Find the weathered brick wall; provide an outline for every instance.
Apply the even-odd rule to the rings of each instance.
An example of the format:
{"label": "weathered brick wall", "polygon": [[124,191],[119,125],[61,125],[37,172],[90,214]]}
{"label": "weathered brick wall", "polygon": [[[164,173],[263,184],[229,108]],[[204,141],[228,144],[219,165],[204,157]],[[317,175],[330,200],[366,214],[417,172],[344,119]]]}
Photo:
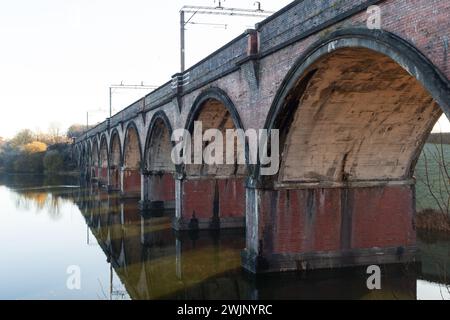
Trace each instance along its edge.
{"label": "weathered brick wall", "polygon": [[317,252],[337,252],[341,250],[363,249],[377,247],[382,248],[415,246],[414,215],[414,200],[412,186],[392,186],[386,187],[343,189],[339,188],[328,189],[283,190],[268,192],[264,192],[260,202],[261,222],[262,255]]}
{"label": "weathered brick wall", "polygon": [[334,23],[344,18],[351,13],[359,11],[363,8],[381,1],[353,0],[333,0],[329,1],[315,0],[303,1],[295,1],[284,10],[258,25],[257,28],[259,32],[261,54],[266,54],[286,42],[299,37],[303,38],[315,31],[322,28],[327,24]]}
{"label": "weathered brick wall", "polygon": [[129,169],[123,172],[123,191],[124,195],[131,196],[140,196],[141,188],[141,174],[139,170],[135,170]]}
{"label": "weathered brick wall", "polygon": [[372,189],[361,188],[354,190],[354,195],[352,223],[352,248],[364,248],[376,246],[383,247],[390,247],[416,245],[416,236],[414,220],[415,212],[415,205],[414,190],[409,186],[404,186],[400,187],[384,188],[380,187]]}
{"label": "weathered brick wall", "polygon": [[245,190],[243,177],[217,180],[212,179],[206,180],[187,180],[183,182],[183,219],[190,220],[195,212],[196,218],[201,219],[211,219],[215,210],[220,218],[244,217],[245,213]]}
{"label": "weathered brick wall", "polygon": [[108,181],[108,169],[105,167],[101,167],[103,168],[99,168],[99,180],[102,184],[106,184]]}
{"label": "weathered brick wall", "polygon": [[[450,79],[449,48],[450,10],[450,2],[445,0],[405,0],[401,1],[391,0],[379,4],[382,14],[382,28],[399,36],[412,44],[429,59],[430,59],[439,70]],[[364,19],[364,15],[360,15],[352,19],[352,23],[356,23]]]}
{"label": "weathered brick wall", "polygon": [[175,181],[172,173],[166,173],[159,175],[153,175],[149,177],[148,185],[149,195],[149,201],[162,201],[166,202],[171,201],[175,201]]}

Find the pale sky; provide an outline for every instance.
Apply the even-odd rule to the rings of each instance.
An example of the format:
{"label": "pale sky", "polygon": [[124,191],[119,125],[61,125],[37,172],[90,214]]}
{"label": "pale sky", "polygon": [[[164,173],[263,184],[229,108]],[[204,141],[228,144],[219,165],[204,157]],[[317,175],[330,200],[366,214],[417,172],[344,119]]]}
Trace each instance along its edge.
{"label": "pale sky", "polygon": [[[16,0],[12,1],[0,0],[0,106],[2,113],[0,119],[0,136],[10,137],[23,128],[46,130],[53,123],[59,123],[63,129],[74,123],[86,124],[86,111],[90,111],[90,123],[102,121],[108,116],[109,97],[108,86],[122,82],[126,84],[144,83],[150,85],[160,85],[168,81],[173,74],[179,71],[179,9],[184,5],[215,5],[214,0],[178,0],[160,1],[138,0]],[[209,17],[195,17],[193,21],[226,24],[228,28],[196,25],[188,25],[186,34],[188,67],[254,25],[259,19],[213,16]],[[113,107],[117,112],[149,91],[120,91],[113,95]],[[292,1],[289,0],[262,0],[262,9],[276,11]],[[253,8],[254,1],[225,0],[222,5],[228,7]],[[440,126],[445,130],[450,130],[448,121]]]}

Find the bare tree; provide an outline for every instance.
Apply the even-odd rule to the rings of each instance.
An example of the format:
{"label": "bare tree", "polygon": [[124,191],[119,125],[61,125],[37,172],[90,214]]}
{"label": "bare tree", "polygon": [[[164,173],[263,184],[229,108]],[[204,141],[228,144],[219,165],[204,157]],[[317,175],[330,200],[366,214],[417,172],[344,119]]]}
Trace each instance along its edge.
{"label": "bare tree", "polygon": [[[437,222],[441,224],[445,223],[449,223],[450,215],[450,146],[445,145],[441,135],[441,139],[439,143],[427,144],[422,153],[422,161],[418,164],[423,166],[422,171],[417,177],[418,183],[426,189],[426,194],[421,195],[426,199],[419,199],[419,201],[425,201],[427,207],[423,210],[428,212],[432,212],[439,217]],[[444,224],[438,227],[445,228]]]}
{"label": "bare tree", "polygon": [[54,144],[62,142],[61,139],[62,137],[61,132],[62,132],[60,124],[56,122],[52,122],[49,127],[48,132],[49,136],[52,141],[53,145]]}
{"label": "bare tree", "polygon": [[[444,140],[444,136],[441,132],[440,134],[434,134],[430,143],[426,144],[422,152],[421,158],[416,169],[418,188],[424,188],[417,198],[422,210],[417,214],[417,224],[419,228],[430,231],[434,230],[450,233],[450,145],[447,134]],[[432,258],[432,262],[435,266],[443,285],[440,289],[443,300],[444,298],[444,289],[450,293],[449,278],[447,260],[437,256]]]}

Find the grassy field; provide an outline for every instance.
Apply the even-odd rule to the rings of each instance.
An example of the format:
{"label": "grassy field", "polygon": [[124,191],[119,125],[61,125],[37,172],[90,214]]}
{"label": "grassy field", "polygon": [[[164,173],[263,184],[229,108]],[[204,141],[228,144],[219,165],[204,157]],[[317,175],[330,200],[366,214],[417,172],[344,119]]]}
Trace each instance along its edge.
{"label": "grassy field", "polygon": [[[426,209],[440,210],[441,207],[447,208],[450,195],[450,182],[445,171],[447,171],[450,177],[450,145],[446,144],[433,144],[429,143],[425,145],[415,170],[415,176],[417,180],[416,191],[416,199],[417,211],[419,212]],[[428,184],[431,188],[432,192],[428,186]],[[447,168],[444,167],[445,164]]]}

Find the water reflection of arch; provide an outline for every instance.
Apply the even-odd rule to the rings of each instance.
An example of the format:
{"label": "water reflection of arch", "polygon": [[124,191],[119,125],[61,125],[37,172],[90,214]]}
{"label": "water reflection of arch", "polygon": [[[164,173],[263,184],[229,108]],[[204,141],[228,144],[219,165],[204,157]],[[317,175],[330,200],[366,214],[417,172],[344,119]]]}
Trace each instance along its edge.
{"label": "water reflection of arch", "polygon": [[139,278],[140,271],[141,251],[142,251],[140,237],[140,232],[141,228],[139,211],[135,203],[126,199],[121,199],[115,194],[108,197],[107,224],[107,234],[106,238],[98,237],[100,241],[100,245],[120,278],[130,286],[136,286]]}
{"label": "water reflection of arch", "polygon": [[[161,235],[152,237],[153,242],[145,244],[141,240],[141,217],[137,214],[133,214],[132,206],[128,206],[122,201],[120,207],[121,215],[114,213],[110,210],[110,215],[108,229],[109,237],[109,244],[100,240],[97,233],[96,236],[99,240],[100,246],[109,260],[128,293],[134,299],[146,299],[155,298],[156,295],[149,294],[150,290],[161,292],[155,288],[161,285],[161,279],[168,279],[167,285],[170,286],[176,281],[175,262],[175,252],[176,254],[175,241],[171,228],[171,222],[169,218],[144,219],[154,227],[150,230]],[[154,261],[159,261],[155,264],[160,267],[162,262],[162,267],[158,269],[160,272],[153,273],[151,278],[145,269],[146,264],[149,260]],[[155,279],[149,282],[150,278]]]}
{"label": "water reflection of arch", "polygon": [[[109,197],[108,226],[109,240],[102,240],[99,233],[93,232],[100,246],[132,299],[261,299],[284,298],[288,299],[311,298],[332,298],[343,297],[351,299],[414,298],[415,277],[400,275],[387,276],[384,282],[383,290],[375,295],[364,288],[366,278],[353,277],[355,272],[351,272],[349,277],[336,272],[326,276],[323,272],[306,274],[301,277],[296,274],[260,278],[260,280],[249,279],[241,272],[239,255],[246,239],[242,236],[229,232],[221,232],[220,236],[213,236],[208,232],[174,235],[170,229],[170,221],[165,221],[163,217],[148,217],[142,220],[142,226],[137,217],[122,211],[117,212],[115,203],[120,201]],[[142,243],[140,236],[140,228],[147,224],[144,228],[148,234]],[[107,244],[112,239],[117,240],[117,244]],[[100,216],[97,207],[95,216]]]}
{"label": "water reflection of arch", "polygon": [[118,273],[122,273],[123,277],[126,278],[127,288],[138,286],[138,282],[140,278],[143,247],[141,241],[141,219],[139,215],[126,214],[124,215],[123,234],[123,239],[122,243],[123,247],[123,256],[124,260]]}
{"label": "water reflection of arch", "polygon": [[[232,254],[227,249],[231,240],[235,235],[227,235],[220,239],[216,237],[211,237],[210,233],[202,233],[201,235],[189,234],[165,239],[164,218],[150,218],[145,222],[156,227],[153,232],[160,233],[159,239],[154,237],[146,237],[142,259],[142,266],[138,288],[132,288],[134,298],[143,299],[171,299],[175,298],[190,299],[209,299],[213,298],[222,299],[244,299],[250,297],[248,287],[239,271],[240,271],[240,249],[243,245],[243,236],[240,242],[231,243],[231,247],[236,245],[240,248]],[[162,240],[161,247],[157,244]],[[224,249],[220,252],[219,248]]]}
{"label": "water reflection of arch", "polygon": [[[204,261],[204,265],[210,265],[211,261],[218,258],[216,250],[221,245],[226,246],[230,238],[225,239],[221,242],[210,238],[209,233],[206,239],[188,238],[176,238],[172,230],[170,217],[157,217],[148,216],[141,219],[135,203],[121,200],[97,189],[93,189],[86,203],[87,212],[92,208],[92,217],[85,220],[93,222],[91,229],[105,255],[124,285],[130,296],[134,299],[156,299],[179,296],[198,297],[197,290],[207,290],[200,287],[211,288],[217,286],[234,287],[223,283],[234,283],[235,277],[227,281],[226,276],[215,277],[221,272],[215,271],[214,275],[210,277],[206,272],[201,272],[202,264],[192,271],[198,275],[190,280],[190,273],[182,279],[177,271],[177,263],[183,264],[183,259],[188,259],[186,263],[191,263],[196,250],[200,247],[200,255],[196,258],[203,258],[202,253],[213,256]],[[197,280],[206,282],[200,285],[196,285]],[[214,247],[206,250],[201,249],[210,245]],[[183,250],[179,251],[179,244],[183,245]],[[107,222],[105,225],[104,217],[105,213],[107,217]],[[141,237],[141,231],[148,234]],[[107,236],[102,235],[106,228]],[[184,252],[188,253],[187,257],[182,256]],[[235,256],[239,256],[239,249]],[[224,259],[230,257],[225,254]]]}
{"label": "water reflection of arch", "polygon": [[[143,245],[136,233],[139,225],[125,224],[124,228],[129,228],[124,234],[124,245],[126,258],[123,265],[118,261],[112,261],[115,269],[130,295],[134,299],[161,299],[172,298],[205,299],[213,297],[220,299],[228,298],[241,299],[250,297],[248,285],[236,270],[240,270],[240,249],[236,250],[232,253],[226,249],[231,243],[231,247],[238,245],[241,249],[243,245],[243,236],[240,243],[231,241],[235,235],[228,235],[221,239],[211,238],[209,233],[202,234],[199,238],[194,235],[175,238],[170,229],[170,221],[165,222],[163,218],[149,218],[146,222],[155,228],[150,232],[160,233],[157,237],[146,238],[147,243]],[[177,264],[181,265],[181,274],[178,269]],[[220,247],[226,250],[219,251]],[[151,238],[154,242],[148,242]]]}
{"label": "water reflection of arch", "polygon": [[82,197],[81,204],[82,202],[82,207],[80,207],[82,213],[88,226],[91,227],[92,225],[92,219],[93,215],[92,210],[93,206],[93,202],[91,198],[91,193],[89,188],[82,188],[81,191]]}
{"label": "water reflection of arch", "polygon": [[106,241],[107,237],[108,216],[109,206],[109,201],[108,194],[100,189],[98,189],[96,195],[97,210],[96,211],[98,216],[96,221],[97,223],[96,227],[100,237],[103,241]]}
{"label": "water reflection of arch", "polygon": [[119,260],[121,255],[123,246],[122,243],[123,238],[122,221],[121,215],[120,211],[120,203],[116,203],[119,207],[116,211],[115,209],[109,211],[108,218],[108,247],[110,255],[115,259]]}

